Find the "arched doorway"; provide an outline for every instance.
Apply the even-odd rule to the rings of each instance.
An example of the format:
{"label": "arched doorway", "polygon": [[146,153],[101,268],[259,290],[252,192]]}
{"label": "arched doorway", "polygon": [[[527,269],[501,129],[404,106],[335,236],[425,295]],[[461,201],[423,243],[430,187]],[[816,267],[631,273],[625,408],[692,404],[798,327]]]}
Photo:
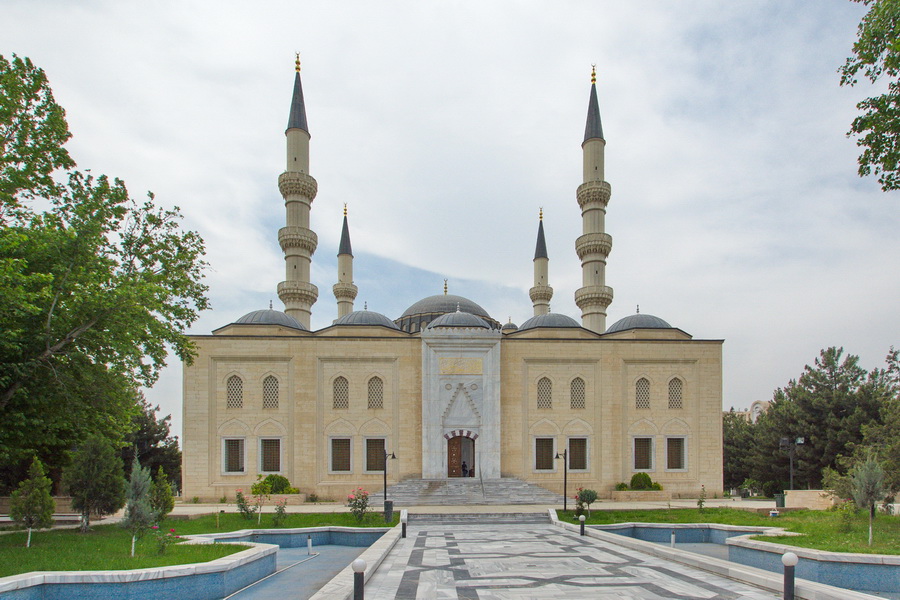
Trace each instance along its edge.
{"label": "arched doorway", "polygon": [[[448,460],[447,473],[448,477],[464,477],[462,476],[474,477],[475,471],[475,438],[462,435],[456,435],[447,439],[447,454]],[[464,462],[466,466],[465,475],[463,468]]]}

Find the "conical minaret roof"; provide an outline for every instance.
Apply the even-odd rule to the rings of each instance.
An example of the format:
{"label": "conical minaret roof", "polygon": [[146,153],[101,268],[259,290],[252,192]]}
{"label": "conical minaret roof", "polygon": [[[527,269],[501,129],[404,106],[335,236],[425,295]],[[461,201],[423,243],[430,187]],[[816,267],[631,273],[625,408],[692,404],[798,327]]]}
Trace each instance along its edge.
{"label": "conical minaret roof", "polygon": [[542,210],[539,223],[534,260],[541,258],[547,259],[548,257],[547,249],[545,239],[542,217]]}
{"label": "conical minaret roof", "polygon": [[296,61],[296,70],[288,124],[286,129],[300,129],[309,133],[300,73],[300,63],[298,54]]}
{"label": "conical minaret roof", "polygon": [[339,245],[338,256],[343,255],[348,255],[352,257],[352,250],[349,231],[347,213],[345,208],[343,219],[342,233]]}
{"label": "conical minaret roof", "polygon": [[584,142],[594,138],[605,139],[603,133],[596,88],[596,75],[594,70],[592,73],[592,83],[590,93],[589,104],[584,138]]}

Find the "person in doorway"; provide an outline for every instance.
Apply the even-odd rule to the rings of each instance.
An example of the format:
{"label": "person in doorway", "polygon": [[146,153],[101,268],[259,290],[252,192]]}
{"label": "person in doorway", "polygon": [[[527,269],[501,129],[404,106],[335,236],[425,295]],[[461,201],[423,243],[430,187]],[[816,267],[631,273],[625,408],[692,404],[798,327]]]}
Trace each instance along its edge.
{"label": "person in doorway", "polygon": [[468,467],[465,461],[463,461],[461,465],[462,475],[463,477],[467,477],[470,475],[468,474],[469,470]]}

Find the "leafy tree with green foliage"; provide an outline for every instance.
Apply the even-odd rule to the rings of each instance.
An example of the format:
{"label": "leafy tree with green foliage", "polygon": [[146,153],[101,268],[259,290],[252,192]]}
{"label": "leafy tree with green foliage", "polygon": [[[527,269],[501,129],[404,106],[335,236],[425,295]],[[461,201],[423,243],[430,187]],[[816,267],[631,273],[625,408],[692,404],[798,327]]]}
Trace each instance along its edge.
{"label": "leafy tree with green foliage", "polygon": [[81,533],[89,531],[91,514],[101,516],[114,513],[125,505],[126,483],[124,478],[122,462],[117,451],[109,441],[97,436],[89,436],[75,451],[71,465],[64,473],[63,482],[72,498],[72,507],[81,512]]}
{"label": "leafy tree with green foliage", "polygon": [[10,502],[10,517],[16,522],[28,528],[26,547],[30,548],[33,528],[50,528],[53,523],[52,517],[55,505],[50,493],[51,482],[45,475],[40,459],[34,458],[31,465],[28,478],[20,483],[18,489],[12,494]]}
{"label": "leafy tree with green foliage", "polygon": [[879,422],[869,423],[863,427],[863,441],[854,456],[859,463],[872,450],[880,457],[885,476],[886,493],[895,496],[900,492],[900,352],[892,346],[886,357],[886,368],[878,371],[873,377],[877,382],[881,393],[880,418]]}
{"label": "leafy tree with green foliage", "polygon": [[869,532],[868,545],[872,546],[873,536],[873,526],[877,504],[884,498],[884,472],[881,466],[874,456],[870,454],[866,461],[855,467],[851,473],[851,477],[853,497],[857,505],[862,509],[869,510]]}
{"label": "leafy tree with green foliage", "polygon": [[858,38],[853,47],[853,53],[839,70],[841,86],[856,86],[860,75],[874,84],[880,80],[887,80],[887,93],[867,98],[858,103],[857,107],[862,113],[854,119],[848,135],[860,136],[856,143],[864,149],[858,160],[860,177],[875,174],[884,192],[900,188],[900,80],[900,0],[852,0],[870,7],[858,27]]}
{"label": "leafy tree with green foliage", "polygon": [[[136,451],[141,465],[154,474],[161,468],[167,474],[169,482],[180,489],[181,485],[181,452],[179,448],[177,436],[170,436],[170,426],[171,414],[161,418],[156,418],[160,406],[154,406],[148,402],[142,393],[138,391],[137,398],[140,409],[132,418],[133,431],[125,437],[125,445],[121,450],[123,461],[129,461]],[[130,461],[126,466],[126,478],[130,475]]]}
{"label": "leafy tree with green foliage", "polygon": [[725,488],[737,488],[750,477],[751,469],[749,450],[754,446],[754,425],[742,415],[735,412],[733,407],[729,412],[723,415],[723,476]]}
{"label": "leafy tree with green foliage", "polygon": [[161,465],[154,480],[150,498],[150,503],[157,523],[161,522],[174,509],[174,497],[172,491],[171,485]]}
{"label": "leafy tree with green foliage", "polygon": [[19,479],[34,454],[54,471],[66,465],[69,449],[93,432],[119,443],[130,430],[136,409],[135,389],[155,383],[170,346],[178,357],[190,363],[194,348],[184,332],[208,304],[202,278],[205,268],[203,243],[197,233],[181,229],[179,209],[158,208],[151,193],[144,202],[131,199],[123,181],[78,171],[63,144],[70,138],[63,109],[55,102],[45,74],[28,59],[0,57],[0,413],[0,488],[8,488]]}
{"label": "leafy tree with green foliage", "polygon": [[149,470],[141,466],[136,456],[133,460],[127,495],[127,500],[124,518],[121,525],[132,533],[131,546],[131,556],[134,557],[136,541],[158,520],[151,504],[151,479]]}
{"label": "leafy tree with green foliage", "polygon": [[588,519],[590,516],[590,505],[597,500],[598,496],[597,492],[591,489],[579,488],[577,496],[578,502],[586,507]]}

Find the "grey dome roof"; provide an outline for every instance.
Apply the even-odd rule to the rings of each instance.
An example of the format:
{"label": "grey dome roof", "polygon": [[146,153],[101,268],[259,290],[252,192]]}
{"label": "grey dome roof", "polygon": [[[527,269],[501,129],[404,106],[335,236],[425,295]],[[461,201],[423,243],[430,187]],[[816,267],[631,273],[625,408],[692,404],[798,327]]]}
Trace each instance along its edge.
{"label": "grey dome roof", "polygon": [[658,317],[648,314],[643,314],[639,313],[621,319],[612,324],[604,333],[611,333],[633,329],[669,329],[673,328],[668,322]]}
{"label": "grey dome roof", "polygon": [[582,327],[579,323],[570,317],[559,313],[547,313],[549,314],[537,315],[527,320],[519,327],[519,331],[541,327],[550,327],[561,328]]}
{"label": "grey dome roof", "polygon": [[427,327],[429,329],[440,327],[455,327],[478,328],[490,329],[488,323],[479,317],[470,313],[457,311],[457,312],[448,313],[440,316],[432,321]]}
{"label": "grey dome roof", "polygon": [[510,321],[502,326],[501,330],[506,331],[514,331],[519,329],[518,326]]}
{"label": "grey dome roof", "polygon": [[387,327],[392,329],[399,330],[396,324],[386,316],[377,312],[365,310],[352,312],[336,320],[333,325],[378,325]]}
{"label": "grey dome roof", "polygon": [[401,319],[405,317],[419,314],[438,313],[447,313],[456,312],[457,308],[463,312],[479,316],[491,317],[486,310],[476,303],[466,298],[460,296],[449,294],[440,294],[427,297],[416,302],[412,305],[401,315]]}
{"label": "grey dome roof", "polygon": [[239,318],[234,324],[271,325],[277,325],[305,331],[309,330],[295,319],[283,312],[271,309],[264,309],[251,312]]}

